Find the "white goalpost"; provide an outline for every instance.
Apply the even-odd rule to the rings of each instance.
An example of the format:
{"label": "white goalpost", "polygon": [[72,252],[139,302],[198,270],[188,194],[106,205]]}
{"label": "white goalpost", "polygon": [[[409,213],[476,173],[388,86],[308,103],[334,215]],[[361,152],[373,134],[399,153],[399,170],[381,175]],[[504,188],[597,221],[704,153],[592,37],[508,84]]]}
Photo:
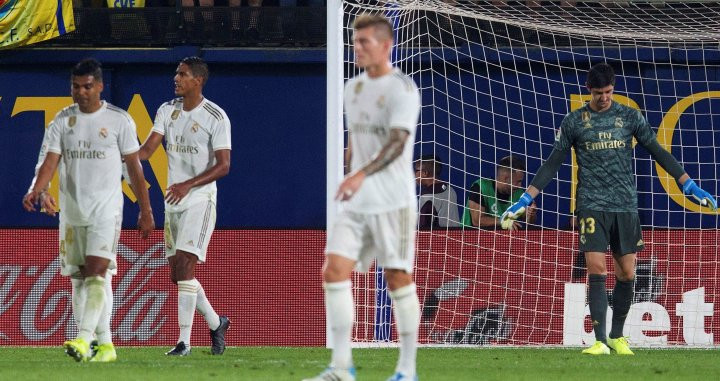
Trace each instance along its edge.
{"label": "white goalpost", "polygon": [[[470,187],[477,179],[494,179],[499,160],[512,154],[528,168],[524,187],[552,150],[555,132],[564,116],[590,99],[584,84],[588,68],[598,62],[608,62],[617,72],[614,100],[639,109],[651,124],[661,145],[672,153],[695,181],[714,196],[720,191],[720,3],[705,1],[515,1],[443,0],[328,0],[327,129],[327,222],[330,227],[340,206],[332,199],[343,174],[342,82],[357,74],[351,47],[352,21],[360,13],[383,13],[397,29],[392,61],[415,80],[422,94],[422,112],[416,135],[415,156],[433,155],[443,163],[440,179],[456,190],[458,214],[463,215]],[[415,278],[422,307],[421,345],[505,345],[580,346],[594,343],[586,299],[586,272],[572,224],[576,170],[573,154],[538,198],[538,220],[515,232],[474,227],[457,220],[461,226],[448,228],[446,222],[418,232]],[[648,152],[639,147],[634,150],[634,166],[645,249],[638,254],[635,298],[624,329],[635,347],[720,347],[720,239],[718,214],[685,197],[675,181],[653,161]],[[380,273],[353,275],[356,318],[353,339],[357,346],[394,346],[397,340],[389,302]],[[608,290],[614,286],[614,276],[608,276]],[[608,269],[612,273],[612,259],[608,254]]]}

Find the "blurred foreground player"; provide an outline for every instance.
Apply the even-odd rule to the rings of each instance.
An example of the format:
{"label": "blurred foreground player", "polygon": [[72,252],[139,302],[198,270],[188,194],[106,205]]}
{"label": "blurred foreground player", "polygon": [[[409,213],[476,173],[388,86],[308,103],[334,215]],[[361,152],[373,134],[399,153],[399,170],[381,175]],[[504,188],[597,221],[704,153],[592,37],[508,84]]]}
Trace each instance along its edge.
{"label": "blurred foreground player", "polygon": [[323,273],[326,309],[331,329],[333,351],[330,366],[311,381],[343,381],[356,379],[350,350],[354,308],[350,279],[353,268],[367,269],[375,258],[384,271],[392,299],[400,344],[400,354],[395,373],[388,380],[416,380],[416,356],[420,309],[415,285],[412,278],[415,250],[415,230],[417,217],[414,174],[412,165],[414,137],[420,110],[419,92],[413,80],[391,65],[390,56],[393,45],[393,29],[387,18],[376,15],[362,15],[355,18],[353,39],[356,64],[365,71],[348,81],[344,90],[344,104],[347,127],[349,131],[349,154],[353,171],[341,182],[335,198],[348,203],[329,231]]}

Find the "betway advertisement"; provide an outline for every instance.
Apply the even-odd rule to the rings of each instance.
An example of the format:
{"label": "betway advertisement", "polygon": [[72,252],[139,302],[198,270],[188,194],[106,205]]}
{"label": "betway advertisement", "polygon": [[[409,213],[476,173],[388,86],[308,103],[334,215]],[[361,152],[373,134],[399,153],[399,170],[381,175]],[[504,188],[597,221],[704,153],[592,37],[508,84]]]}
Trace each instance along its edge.
{"label": "betway advertisement", "polygon": [[[585,345],[594,341],[587,308],[584,264],[575,249],[578,237],[571,231],[492,232],[488,231],[441,231],[418,233],[415,279],[422,307],[421,343],[428,344],[484,346],[489,345]],[[232,322],[227,338],[229,345],[325,346],[325,315],[320,272],[326,233],[318,230],[219,230],[212,236],[207,263],[198,267],[198,277],[217,312],[229,316]],[[645,250],[639,254],[634,303],[627,319],[625,331],[634,346],[647,347],[720,345],[720,256],[718,250],[720,234],[717,230],[665,230],[644,232]],[[52,229],[0,229],[0,344],[5,345],[58,345],[76,333],[71,304],[70,281],[59,274],[57,231]],[[121,236],[118,255],[119,272],[114,278],[114,311],[111,325],[117,345],[173,345],[178,337],[176,287],[169,279],[161,231],[157,231],[147,240],[141,240],[135,231],[127,230]],[[382,284],[373,273],[353,275],[357,308],[354,336],[357,342],[374,341],[385,327],[391,340],[396,338],[395,327],[377,285]],[[200,315],[195,316],[192,345],[209,345],[208,327]],[[607,285],[610,297],[615,278],[609,276]],[[612,259],[608,256],[608,268],[612,272]]]}

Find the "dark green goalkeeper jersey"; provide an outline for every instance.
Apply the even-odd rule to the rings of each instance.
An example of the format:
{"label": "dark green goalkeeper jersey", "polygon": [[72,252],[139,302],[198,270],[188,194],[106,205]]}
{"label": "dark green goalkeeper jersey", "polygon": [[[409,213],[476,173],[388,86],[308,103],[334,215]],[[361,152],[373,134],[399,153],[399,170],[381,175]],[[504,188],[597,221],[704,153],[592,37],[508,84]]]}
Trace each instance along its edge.
{"label": "dark green goalkeeper jersey", "polygon": [[613,212],[637,212],[637,193],[633,168],[633,155],[632,138],[635,137],[638,143],[646,148],[656,141],[656,135],[640,111],[613,101],[608,110],[601,112],[594,111],[587,105],[568,114],[564,119],[556,135],[554,146],[556,150],[567,153],[571,147],[575,148],[578,167],[577,210],[591,210]]}

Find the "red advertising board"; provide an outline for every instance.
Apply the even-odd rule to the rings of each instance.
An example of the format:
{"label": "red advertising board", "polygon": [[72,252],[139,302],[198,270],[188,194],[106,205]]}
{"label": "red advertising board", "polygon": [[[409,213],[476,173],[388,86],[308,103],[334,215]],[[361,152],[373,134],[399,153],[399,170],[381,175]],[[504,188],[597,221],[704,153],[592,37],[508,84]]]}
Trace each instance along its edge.
{"label": "red advertising board", "polygon": [[[423,343],[486,345],[581,345],[591,332],[583,312],[585,279],[576,254],[576,237],[572,232],[550,231],[508,232],[476,231],[420,232],[418,238],[416,281],[423,310],[421,337]],[[320,272],[325,232],[312,230],[219,230],[212,237],[207,262],[199,267],[198,277],[217,313],[229,315],[232,323],[227,339],[229,345],[323,346],[325,342],[325,321]],[[646,249],[639,254],[636,301],[626,324],[636,338],[645,337],[648,345],[718,345],[720,341],[720,272],[718,246],[720,235],[716,230],[645,231]],[[70,301],[70,282],[59,274],[56,230],[24,229],[0,229],[0,342],[6,345],[57,345],[75,333]],[[123,231],[118,254],[119,273],[113,279],[115,307],[112,324],[115,342],[120,345],[172,345],[177,339],[176,288],[169,279],[160,230],[145,242],[133,231]],[[370,275],[355,275],[357,312],[356,341],[372,341],[377,309],[375,282]],[[192,345],[209,345],[207,326],[200,315],[195,316]],[[608,289],[613,288],[613,276],[609,276]],[[613,267],[608,255],[609,271]]]}

